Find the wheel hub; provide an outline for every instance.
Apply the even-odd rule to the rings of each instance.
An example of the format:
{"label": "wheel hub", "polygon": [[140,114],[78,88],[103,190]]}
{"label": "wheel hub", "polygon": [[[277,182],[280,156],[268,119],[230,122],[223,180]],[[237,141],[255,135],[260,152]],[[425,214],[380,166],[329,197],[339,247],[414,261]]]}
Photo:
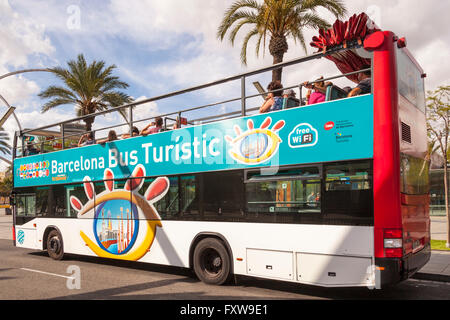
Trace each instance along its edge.
{"label": "wheel hub", "polygon": [[58,238],[54,237],[52,238],[51,238],[49,243],[49,247],[52,252],[57,253],[60,249],[60,242]]}
{"label": "wheel hub", "polygon": [[217,268],[221,266],[222,265],[222,261],[220,257],[215,257],[212,262],[212,265]]}

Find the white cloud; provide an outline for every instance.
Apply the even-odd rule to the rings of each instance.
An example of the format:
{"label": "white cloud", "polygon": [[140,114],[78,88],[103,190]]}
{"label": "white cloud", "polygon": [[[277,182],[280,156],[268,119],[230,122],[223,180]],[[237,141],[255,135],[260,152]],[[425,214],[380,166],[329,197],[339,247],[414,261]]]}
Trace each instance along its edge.
{"label": "white cloud", "polygon": [[[2,41],[0,48],[0,76],[15,70],[27,68],[30,56],[49,55],[53,53],[55,49],[52,45],[50,40],[45,34],[45,28],[41,25],[36,24],[12,9],[7,0],[0,0],[0,10],[2,14],[0,17],[0,23],[2,27],[0,30],[0,37]],[[36,82],[29,80],[22,76],[13,76],[1,80],[1,94],[11,105],[26,104],[32,96],[39,92],[39,87]]]}
{"label": "white cloud", "polygon": [[[146,91],[136,95],[147,95],[151,90],[163,93],[212,81],[271,64],[272,58],[268,52],[258,58],[254,56],[254,42],[250,43],[248,50],[248,67],[242,66],[239,59],[241,39],[245,34],[245,29],[241,30],[233,48],[227,38],[221,43],[216,36],[217,29],[225,11],[234,1],[174,0],[157,1],[147,0],[112,0],[102,4],[80,3],[80,30],[70,30],[66,25],[71,13],[66,11],[73,2],[56,0],[24,2],[12,1],[13,7],[19,9],[14,11],[6,0],[0,0],[0,7],[5,14],[0,19],[3,25],[2,30],[9,42],[6,51],[0,47],[0,73],[6,64],[21,66],[26,64],[30,56],[37,54],[52,56],[55,51],[45,31],[50,31],[55,43],[67,37],[74,40],[74,45],[94,48],[106,42],[126,39],[128,43],[135,43],[145,50],[171,52],[155,63],[150,60],[119,67],[120,72],[131,80],[131,89],[136,83]],[[449,1],[389,0],[347,0],[346,4],[350,14],[363,12],[370,7],[373,12],[378,13],[380,26],[407,38],[409,47],[428,74],[427,89],[448,81],[448,69],[435,61],[444,61],[448,57],[450,40],[446,17],[450,5]],[[339,70],[331,63],[327,61],[318,63],[308,63],[285,69],[283,81],[285,85],[294,85],[317,77],[337,74]],[[27,101],[40,90],[37,84],[24,78],[11,78],[6,88],[2,88],[2,94],[13,103]],[[201,91],[203,97],[210,102],[240,96],[239,82]],[[289,42],[290,49],[284,60],[306,55],[300,45]],[[247,94],[256,92],[251,84],[252,80],[259,80],[265,87],[270,79],[270,73],[247,80]],[[111,51],[98,52],[98,58],[114,62],[118,57]],[[305,35],[309,53],[315,51],[308,44],[317,31],[306,30]],[[331,22],[335,20],[331,14],[325,12],[324,16]],[[129,53],[129,60],[134,59],[133,46]],[[159,109],[146,108],[150,114]],[[69,53],[71,47],[63,49]]]}
{"label": "white cloud", "polygon": [[426,82],[426,90],[433,90],[439,86],[444,85],[450,85],[450,70],[446,62],[449,58],[450,49],[450,45],[442,39],[436,39],[416,52],[415,56],[423,68],[427,75]]}
{"label": "white cloud", "polygon": [[450,30],[448,27],[448,12],[450,12],[450,2],[436,0],[432,1],[410,0],[400,0],[396,1],[388,0],[379,0],[375,2],[371,0],[351,0],[347,2],[348,8],[352,8],[351,11],[356,13],[364,11],[370,6],[378,8],[380,18],[379,27],[383,30],[388,30],[393,32],[400,37],[406,37],[408,48],[427,74],[429,76],[425,79],[426,89],[433,89],[440,85],[448,84],[450,83],[448,75],[450,71],[447,65],[440,62],[446,61],[450,55]]}
{"label": "white cloud", "polygon": [[120,0],[112,0],[108,8],[116,21],[115,28],[141,40],[151,42],[158,45],[158,42],[165,44],[172,40],[174,35],[187,34],[203,37],[206,42],[215,37],[218,22],[228,4],[224,1],[215,1],[193,0],[188,1],[170,0],[161,1],[143,0],[133,0],[124,2]]}
{"label": "white cloud", "polygon": [[[142,103],[134,107],[133,112],[133,117],[135,120],[139,120],[146,119],[157,116],[159,113],[158,106],[156,102],[155,101],[152,101],[148,102]],[[136,97],[135,102],[140,102],[149,99],[149,98],[145,96],[141,96],[137,98]]]}
{"label": "white cloud", "polygon": [[44,35],[45,29],[43,25],[39,25],[34,23],[25,17],[12,10],[12,9],[7,0],[0,0],[0,10],[2,14],[0,17],[0,23],[2,27],[0,30],[0,37],[2,40],[2,44],[0,48],[0,61],[1,65],[11,65],[16,68],[26,66],[28,59],[28,55],[33,54],[51,54],[54,50],[49,38]]}

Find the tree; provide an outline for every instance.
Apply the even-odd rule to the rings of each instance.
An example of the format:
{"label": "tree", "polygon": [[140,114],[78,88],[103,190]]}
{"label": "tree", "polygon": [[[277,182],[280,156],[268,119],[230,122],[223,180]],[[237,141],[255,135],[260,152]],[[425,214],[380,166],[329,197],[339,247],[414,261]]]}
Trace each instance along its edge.
{"label": "tree", "polygon": [[[112,73],[117,66],[113,65],[106,67],[103,61],[94,61],[88,65],[83,54],[79,54],[76,61],[72,60],[67,63],[68,69],[57,67],[50,69],[56,76],[64,82],[65,86],[50,86],[38,95],[44,99],[51,99],[42,108],[43,113],[62,105],[75,105],[77,116],[84,116],[111,108],[120,106],[133,101],[131,97],[124,93],[115,89],[125,89],[130,85],[120,80],[117,76],[113,76]],[[86,130],[91,131],[95,117],[88,117],[83,120],[86,124]],[[124,111],[122,115],[126,118]]]}
{"label": "tree", "polygon": [[2,128],[4,127],[0,127],[0,152],[5,154],[10,155],[11,153],[11,147],[9,144],[9,136],[7,132]]}
{"label": "tree", "polygon": [[447,221],[447,241],[446,246],[450,248],[450,223],[449,208],[448,163],[448,156],[450,132],[450,86],[441,86],[434,91],[428,91],[427,102],[427,128],[431,139],[438,142],[440,151],[444,159],[444,190],[445,206]]}
{"label": "tree", "polygon": [[[13,187],[12,176],[8,176],[1,180],[0,183],[0,197],[6,198],[9,197],[12,191]],[[4,204],[5,201],[3,201]],[[2,199],[4,200],[6,199]]]}
{"label": "tree", "polygon": [[[263,0],[262,5],[256,0],[236,0],[226,12],[216,35],[222,42],[228,30],[230,43],[234,45],[236,35],[243,26],[250,25],[251,29],[244,38],[241,51],[241,61],[245,66],[247,63],[247,49],[250,39],[257,36],[256,49],[256,56],[259,57],[261,43],[264,49],[266,45],[266,39],[269,35],[269,53],[272,55],[274,64],[282,62],[284,55],[288,50],[288,45],[287,41],[288,37],[292,37],[296,43],[300,42],[306,52],[306,47],[303,30],[306,28],[325,29],[330,27],[329,23],[322,18],[317,14],[317,10],[322,7],[329,11],[338,19],[346,15],[346,9],[342,0]],[[272,77],[273,81],[277,80],[281,81],[282,73],[282,68],[273,70]]]}

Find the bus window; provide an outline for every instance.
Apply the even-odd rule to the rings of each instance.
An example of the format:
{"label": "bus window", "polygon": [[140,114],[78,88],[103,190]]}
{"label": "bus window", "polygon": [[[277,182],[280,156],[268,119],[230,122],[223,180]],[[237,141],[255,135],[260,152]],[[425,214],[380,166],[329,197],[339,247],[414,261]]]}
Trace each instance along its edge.
{"label": "bus window", "polygon": [[[68,202],[70,201],[70,197],[73,196],[80,200],[81,204],[86,204],[88,201],[88,199],[85,192],[83,184],[74,184],[66,186],[66,198]],[[77,211],[73,209],[69,202],[67,205],[68,210],[67,212],[69,217],[72,217],[76,218],[77,216]]]}
{"label": "bus window", "polygon": [[429,191],[429,162],[422,159],[416,158],[405,154],[401,154],[401,192],[407,194],[412,195],[427,194]]}
{"label": "bus window", "polygon": [[51,186],[50,191],[52,194],[49,198],[54,200],[49,202],[50,214],[51,216],[62,217],[68,217],[67,213],[66,192],[65,187],[62,185],[54,185],[56,186]]}
{"label": "bus window", "polygon": [[318,222],[320,218],[321,208],[321,182],[318,167],[307,168],[279,171],[276,175],[266,176],[255,173],[249,173],[247,177],[246,190],[246,211],[249,218],[253,217],[256,221],[267,222],[290,223],[311,223]]}
{"label": "bus window", "polygon": [[36,215],[39,216],[44,216],[42,217],[48,216],[49,212],[49,191],[50,187],[36,187],[35,191],[36,193]]}
{"label": "bus window", "polygon": [[[157,210],[162,219],[169,219],[178,215],[179,211],[179,204],[178,181],[178,177],[169,177],[170,185],[169,189],[166,195],[161,199],[153,204]],[[139,193],[143,196],[150,185],[155,179],[153,178],[146,178],[143,185],[139,191]]]}
{"label": "bus window", "polygon": [[425,109],[424,80],[422,76],[421,72],[416,66],[408,55],[403,49],[397,49],[397,60],[398,82],[398,87],[399,93],[416,107],[424,113],[425,113]]}
{"label": "bus window", "polygon": [[43,187],[36,187],[34,191],[36,199],[35,204],[36,215],[44,217],[67,217],[68,209],[67,210],[68,203],[66,203],[66,188],[61,185],[53,185],[55,186]]}
{"label": "bus window", "polygon": [[332,164],[325,166],[325,192],[323,200],[323,204],[324,218],[327,223],[334,224],[369,225],[373,225],[373,210],[372,169],[369,161]]}
{"label": "bus window", "polygon": [[204,173],[202,182],[203,184],[203,216],[205,220],[234,221],[242,220],[244,215],[243,210],[243,171],[228,171],[226,172],[220,172]]}
{"label": "bus window", "polygon": [[196,176],[181,176],[180,179],[180,213],[183,219],[190,219],[195,218],[199,216],[199,182]]}
{"label": "bus window", "polygon": [[17,215],[18,216],[26,217],[35,216],[36,214],[36,195],[33,193],[20,193],[16,195]]}

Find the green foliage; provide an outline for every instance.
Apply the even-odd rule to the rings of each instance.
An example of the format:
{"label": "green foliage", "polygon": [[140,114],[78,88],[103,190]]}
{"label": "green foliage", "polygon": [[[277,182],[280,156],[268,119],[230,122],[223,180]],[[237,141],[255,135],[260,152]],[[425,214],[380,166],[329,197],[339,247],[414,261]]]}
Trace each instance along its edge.
{"label": "green foliage", "polygon": [[427,126],[429,138],[431,138],[432,143],[438,142],[440,151],[444,158],[444,185],[445,205],[447,220],[447,242],[450,242],[450,229],[449,200],[448,193],[449,195],[448,176],[448,152],[449,148],[450,126],[450,86],[440,86],[434,91],[428,91],[427,102]]}
{"label": "green foliage", "polygon": [[[450,86],[439,86],[436,90],[427,92],[427,128],[429,140],[428,152],[429,156],[439,148],[446,161],[448,158],[450,130]],[[437,142],[438,146],[435,146]]]}
{"label": "green foliage", "polygon": [[9,196],[12,190],[13,186],[12,175],[10,175],[6,177],[1,181],[0,182],[0,196],[5,197]]}
{"label": "green foliage", "polygon": [[10,155],[11,153],[11,147],[9,144],[9,136],[7,132],[2,128],[4,127],[0,127],[0,152],[4,154]]}
{"label": "green foliage", "polygon": [[[112,74],[116,65],[106,66],[104,61],[94,61],[88,65],[83,55],[79,54],[76,60],[72,60],[67,63],[68,68],[57,67],[50,69],[59,79],[63,81],[64,86],[50,86],[38,95],[42,98],[51,100],[46,102],[42,108],[42,112],[46,112],[56,107],[63,105],[74,105],[75,107],[77,116],[82,116],[120,106],[133,101],[131,97],[124,93],[115,89],[126,89],[129,85]],[[84,120],[88,131],[90,131],[94,118],[88,118]]]}
{"label": "green foliage", "polygon": [[317,10],[323,8],[329,11],[337,18],[345,17],[346,9],[342,0],[265,0],[261,3],[256,0],[236,0],[225,13],[217,32],[217,36],[222,42],[229,31],[229,41],[234,45],[236,37],[241,28],[248,25],[250,28],[243,41],[241,51],[241,61],[245,66],[247,62],[247,48],[250,40],[255,37],[256,39],[256,56],[259,57],[261,45],[264,49],[266,45],[266,38],[270,37],[269,50],[270,54],[274,57],[274,63],[282,62],[283,55],[288,51],[286,37],[292,37],[296,43],[299,42],[306,52],[306,45],[304,35],[304,28],[310,28],[317,29],[330,27],[329,23],[319,16]]}
{"label": "green foliage", "polygon": [[447,248],[446,245],[446,241],[444,240],[430,240],[431,244],[431,249],[434,250],[445,250],[450,251],[450,248]]}

